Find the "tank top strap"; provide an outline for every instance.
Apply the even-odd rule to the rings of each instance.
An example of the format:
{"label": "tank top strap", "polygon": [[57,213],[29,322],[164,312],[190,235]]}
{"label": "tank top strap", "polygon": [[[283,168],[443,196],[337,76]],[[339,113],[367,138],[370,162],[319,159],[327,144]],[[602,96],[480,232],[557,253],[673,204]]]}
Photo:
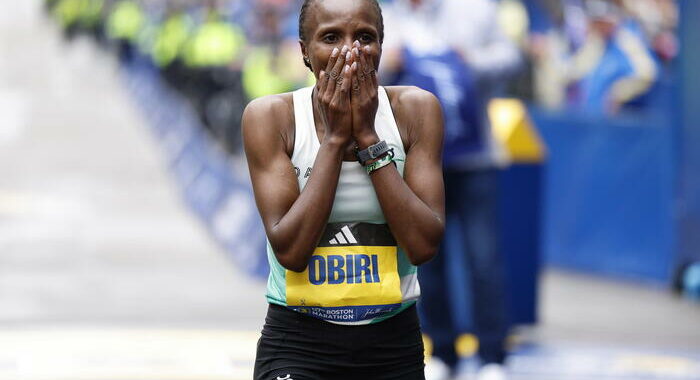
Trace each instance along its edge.
{"label": "tank top strap", "polygon": [[379,135],[387,139],[392,141],[403,150],[403,145],[401,137],[386,90],[383,86],[379,86],[378,91],[378,108],[377,115],[383,122],[375,123],[375,127]]}
{"label": "tank top strap", "polygon": [[315,130],[315,124],[313,115],[312,96],[313,86],[300,89],[293,92],[293,102],[295,118],[295,136],[294,149],[291,161],[296,162],[298,158],[302,158],[301,155],[307,155],[318,150],[317,144],[319,145]]}

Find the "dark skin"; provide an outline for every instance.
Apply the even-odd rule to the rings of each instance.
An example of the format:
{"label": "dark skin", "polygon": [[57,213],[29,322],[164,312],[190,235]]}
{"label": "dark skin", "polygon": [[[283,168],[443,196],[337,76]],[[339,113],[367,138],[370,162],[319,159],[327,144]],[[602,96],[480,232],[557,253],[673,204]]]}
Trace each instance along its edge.
{"label": "dark skin", "polygon": [[[248,104],[242,122],[244,144],[257,205],[271,245],[280,264],[291,271],[304,272],[329,218],[343,160],[356,161],[353,150],[356,145],[360,150],[380,141],[374,127],[378,98],[376,71],[381,55],[381,45],[378,38],[378,14],[366,0],[318,0],[309,9],[306,23],[307,41],[300,41],[302,54],[308,57],[317,80],[313,93],[315,125],[320,145],[311,176],[301,192],[291,160],[294,145],[295,125],[292,93],[287,93],[259,98]],[[441,164],[443,121],[439,102],[432,94],[414,87],[386,87],[387,92],[406,153],[403,179],[394,165],[388,165],[372,173],[370,177],[386,220],[397,241],[415,266],[431,260],[437,252],[444,230],[444,189]]]}

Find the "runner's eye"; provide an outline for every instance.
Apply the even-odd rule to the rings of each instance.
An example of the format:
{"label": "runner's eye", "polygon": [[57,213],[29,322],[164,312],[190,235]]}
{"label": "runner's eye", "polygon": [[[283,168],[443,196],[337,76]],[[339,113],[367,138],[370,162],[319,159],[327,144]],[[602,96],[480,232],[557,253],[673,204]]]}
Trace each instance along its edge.
{"label": "runner's eye", "polygon": [[327,34],[322,37],[323,42],[331,44],[337,43],[338,39],[338,37],[334,34]]}
{"label": "runner's eye", "polygon": [[376,39],[375,38],[372,34],[366,33],[361,33],[358,39],[362,44],[368,44],[374,41]]}

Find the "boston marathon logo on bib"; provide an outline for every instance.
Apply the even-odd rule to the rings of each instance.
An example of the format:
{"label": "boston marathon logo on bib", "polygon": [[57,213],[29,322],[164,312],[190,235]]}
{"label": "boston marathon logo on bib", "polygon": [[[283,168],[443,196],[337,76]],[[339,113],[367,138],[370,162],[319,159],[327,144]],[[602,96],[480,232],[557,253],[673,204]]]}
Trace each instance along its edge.
{"label": "boston marathon logo on bib", "polygon": [[336,322],[357,322],[380,317],[397,309],[401,305],[402,297],[397,266],[397,244],[386,224],[354,223],[334,223],[328,225],[304,272],[300,273],[288,270],[286,274],[287,304],[289,308],[318,318]]}

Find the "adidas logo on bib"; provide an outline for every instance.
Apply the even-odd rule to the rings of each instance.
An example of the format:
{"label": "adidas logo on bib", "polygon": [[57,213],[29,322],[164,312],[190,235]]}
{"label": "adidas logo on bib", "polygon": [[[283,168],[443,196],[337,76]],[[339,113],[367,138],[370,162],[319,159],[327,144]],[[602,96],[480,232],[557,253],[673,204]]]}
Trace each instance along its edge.
{"label": "adidas logo on bib", "polygon": [[333,245],[344,244],[356,244],[358,243],[356,239],[347,225],[344,225],[341,229],[329,242],[329,244]]}

